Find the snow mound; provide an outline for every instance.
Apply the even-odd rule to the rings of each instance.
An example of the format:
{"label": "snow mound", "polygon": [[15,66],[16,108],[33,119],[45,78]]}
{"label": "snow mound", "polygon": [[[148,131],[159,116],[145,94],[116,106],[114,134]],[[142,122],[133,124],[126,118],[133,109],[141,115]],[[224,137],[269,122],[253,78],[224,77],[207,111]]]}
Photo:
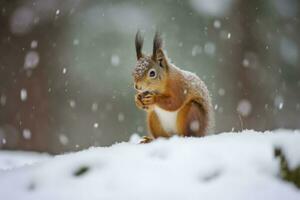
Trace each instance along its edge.
{"label": "snow mound", "polygon": [[[2,169],[3,170],[7,170],[16,168],[21,167],[45,160],[51,157],[47,154],[43,154],[34,152],[30,152],[12,151],[0,151],[0,173]],[[0,190],[1,192],[1,187]]]}
{"label": "snow mound", "polygon": [[238,133],[227,133],[199,138],[182,138],[174,137],[168,140],[161,139],[149,144],[144,145],[128,143],[122,143],[107,147],[91,148],[80,152],[61,155],[29,165],[8,170],[0,170],[0,189],[1,199],[43,200],[84,199],[95,200],[103,199],[107,200],[114,199],[181,199],[203,199],[207,200],[214,199],[230,200],[237,199],[264,199],[279,199],[300,200],[300,191],[293,184],[282,180],[279,176],[280,167],[278,158],[274,157],[274,149],[280,147],[285,154],[292,169],[300,165],[300,131],[281,130],[270,132],[257,132],[248,130]]}

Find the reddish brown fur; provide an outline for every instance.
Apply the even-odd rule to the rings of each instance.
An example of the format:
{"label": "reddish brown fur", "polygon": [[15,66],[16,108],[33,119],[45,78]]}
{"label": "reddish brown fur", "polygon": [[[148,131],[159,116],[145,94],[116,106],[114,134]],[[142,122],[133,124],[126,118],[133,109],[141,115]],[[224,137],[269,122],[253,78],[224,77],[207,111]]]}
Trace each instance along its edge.
{"label": "reddish brown fur", "polygon": [[[206,132],[207,122],[206,115],[205,117],[205,112],[201,107],[201,105],[193,101],[184,106],[179,113],[179,115],[177,121],[178,129],[182,136],[204,136]],[[196,121],[199,123],[199,129],[197,130],[192,130],[191,128],[191,124]]]}
{"label": "reddish brown fur", "polygon": [[[175,111],[180,109],[178,114],[177,123],[178,135],[185,136],[203,136],[207,134],[208,128],[208,113],[209,111],[207,103],[201,96],[193,96],[196,95],[192,93],[184,94],[183,87],[185,83],[182,82],[183,76],[175,71],[169,74],[164,92],[159,94],[151,94],[149,100],[143,103],[141,100],[136,100],[137,106],[140,107],[146,106],[143,104],[147,104],[147,115],[148,126],[150,133],[153,138],[162,137],[169,137],[173,133],[168,133],[164,131],[156,114],[150,106],[157,105],[163,109],[169,111]],[[199,122],[200,128],[196,131],[191,130],[190,125],[195,120]],[[147,103],[149,102],[149,106]]]}
{"label": "reddish brown fur", "polygon": [[[212,116],[211,101],[207,89],[203,82],[200,83],[203,87],[200,92],[195,89],[195,87],[189,87],[191,83],[187,81],[181,70],[169,63],[162,49],[160,47],[156,52],[154,61],[149,68],[156,67],[157,63],[161,62],[163,71],[159,68],[156,69],[161,71],[160,80],[151,81],[146,75],[139,79],[135,79],[135,83],[136,87],[146,89],[147,92],[138,92],[135,98],[136,105],[141,108],[147,111],[147,116],[148,128],[152,138],[163,137],[170,137],[173,133],[169,133],[164,130],[158,117],[153,109],[155,105],[167,111],[178,111],[176,124],[178,133],[174,133],[183,136],[203,136],[207,134],[211,123],[211,114]],[[192,121],[197,121],[200,125],[198,130],[192,130],[191,125]],[[147,141],[143,142],[148,142],[152,140],[147,137]]]}

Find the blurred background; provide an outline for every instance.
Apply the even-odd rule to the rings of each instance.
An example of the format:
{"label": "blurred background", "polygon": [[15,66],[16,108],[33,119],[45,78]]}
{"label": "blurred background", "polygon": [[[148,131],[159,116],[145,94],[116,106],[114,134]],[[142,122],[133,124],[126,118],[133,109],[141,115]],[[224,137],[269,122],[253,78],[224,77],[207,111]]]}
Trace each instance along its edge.
{"label": "blurred background", "polygon": [[151,52],[153,35],[156,29],[161,29],[168,55],[177,66],[196,73],[205,81],[212,95],[216,119],[215,133],[226,131],[247,129],[264,130],[281,128],[300,129],[300,66],[299,51],[300,39],[299,34],[300,4],[299,0],[255,0],[251,1],[231,0],[165,0],[161,1],[125,0],[104,1],[94,0],[22,0],[18,1],[1,0],[0,5],[0,149],[31,150],[55,153],[79,150],[91,146],[106,146],[118,142],[127,141],[134,132],[144,136],[147,131],[145,127],[144,112],[137,109],[134,103],[134,92],[131,73],[136,61],[134,45],[134,36],[137,29],[141,29],[145,37],[144,51]]}

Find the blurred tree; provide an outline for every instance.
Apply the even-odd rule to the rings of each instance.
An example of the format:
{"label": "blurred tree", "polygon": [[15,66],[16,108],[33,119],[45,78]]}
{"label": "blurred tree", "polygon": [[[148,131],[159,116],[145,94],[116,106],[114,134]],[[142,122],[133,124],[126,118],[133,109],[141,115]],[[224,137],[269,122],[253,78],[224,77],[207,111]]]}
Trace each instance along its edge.
{"label": "blurred tree", "polygon": [[[21,149],[43,151],[49,151],[50,134],[49,125],[49,111],[47,77],[46,69],[41,66],[45,65],[45,60],[40,59],[48,50],[40,47],[40,46],[32,48],[32,41],[38,41],[44,35],[38,28],[42,29],[46,27],[39,27],[30,34],[20,35],[11,33],[11,23],[12,17],[11,13],[13,13],[19,5],[17,1],[2,3],[1,8],[1,15],[0,22],[2,29],[0,33],[1,42],[0,49],[0,54],[5,56],[1,57],[0,63],[1,67],[0,80],[1,80],[0,93],[5,100],[0,107],[0,123],[1,127],[4,131],[6,142],[3,146],[3,148],[13,149],[17,148]],[[39,48],[38,52],[33,48]]]}

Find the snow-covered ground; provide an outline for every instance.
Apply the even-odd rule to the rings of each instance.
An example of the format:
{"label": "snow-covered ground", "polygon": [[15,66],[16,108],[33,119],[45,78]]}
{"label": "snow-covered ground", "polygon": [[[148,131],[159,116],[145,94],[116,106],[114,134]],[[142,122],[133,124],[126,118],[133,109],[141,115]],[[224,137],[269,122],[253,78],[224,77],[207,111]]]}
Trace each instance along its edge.
{"label": "snow-covered ground", "polygon": [[[34,154],[30,160],[30,154],[24,154],[5,152],[0,152],[0,199],[45,200],[78,200],[85,199],[94,200],[126,199],[130,200],[139,199],[174,199],[203,199],[207,200],[214,199],[230,200],[237,199],[273,199],[279,199],[300,200],[300,191],[293,184],[282,180],[279,176],[279,159],[274,157],[274,147],[281,147],[292,169],[300,164],[300,131],[279,130],[271,132],[244,131],[240,133],[227,133],[201,138],[181,138],[175,137],[168,140],[162,139],[149,144],[143,145],[125,142],[108,147],[91,148],[80,152],[50,157],[44,155],[38,156]],[[11,163],[16,163],[9,166],[1,162],[6,162],[11,159]],[[16,160],[20,160],[21,164]]]}
{"label": "snow-covered ground", "polygon": [[[37,162],[41,162],[49,158],[51,158],[48,154],[44,154],[33,152],[12,151],[11,151],[0,151],[0,170],[6,170],[21,167],[23,167],[27,165],[30,165]],[[1,187],[0,189],[1,191]]]}

